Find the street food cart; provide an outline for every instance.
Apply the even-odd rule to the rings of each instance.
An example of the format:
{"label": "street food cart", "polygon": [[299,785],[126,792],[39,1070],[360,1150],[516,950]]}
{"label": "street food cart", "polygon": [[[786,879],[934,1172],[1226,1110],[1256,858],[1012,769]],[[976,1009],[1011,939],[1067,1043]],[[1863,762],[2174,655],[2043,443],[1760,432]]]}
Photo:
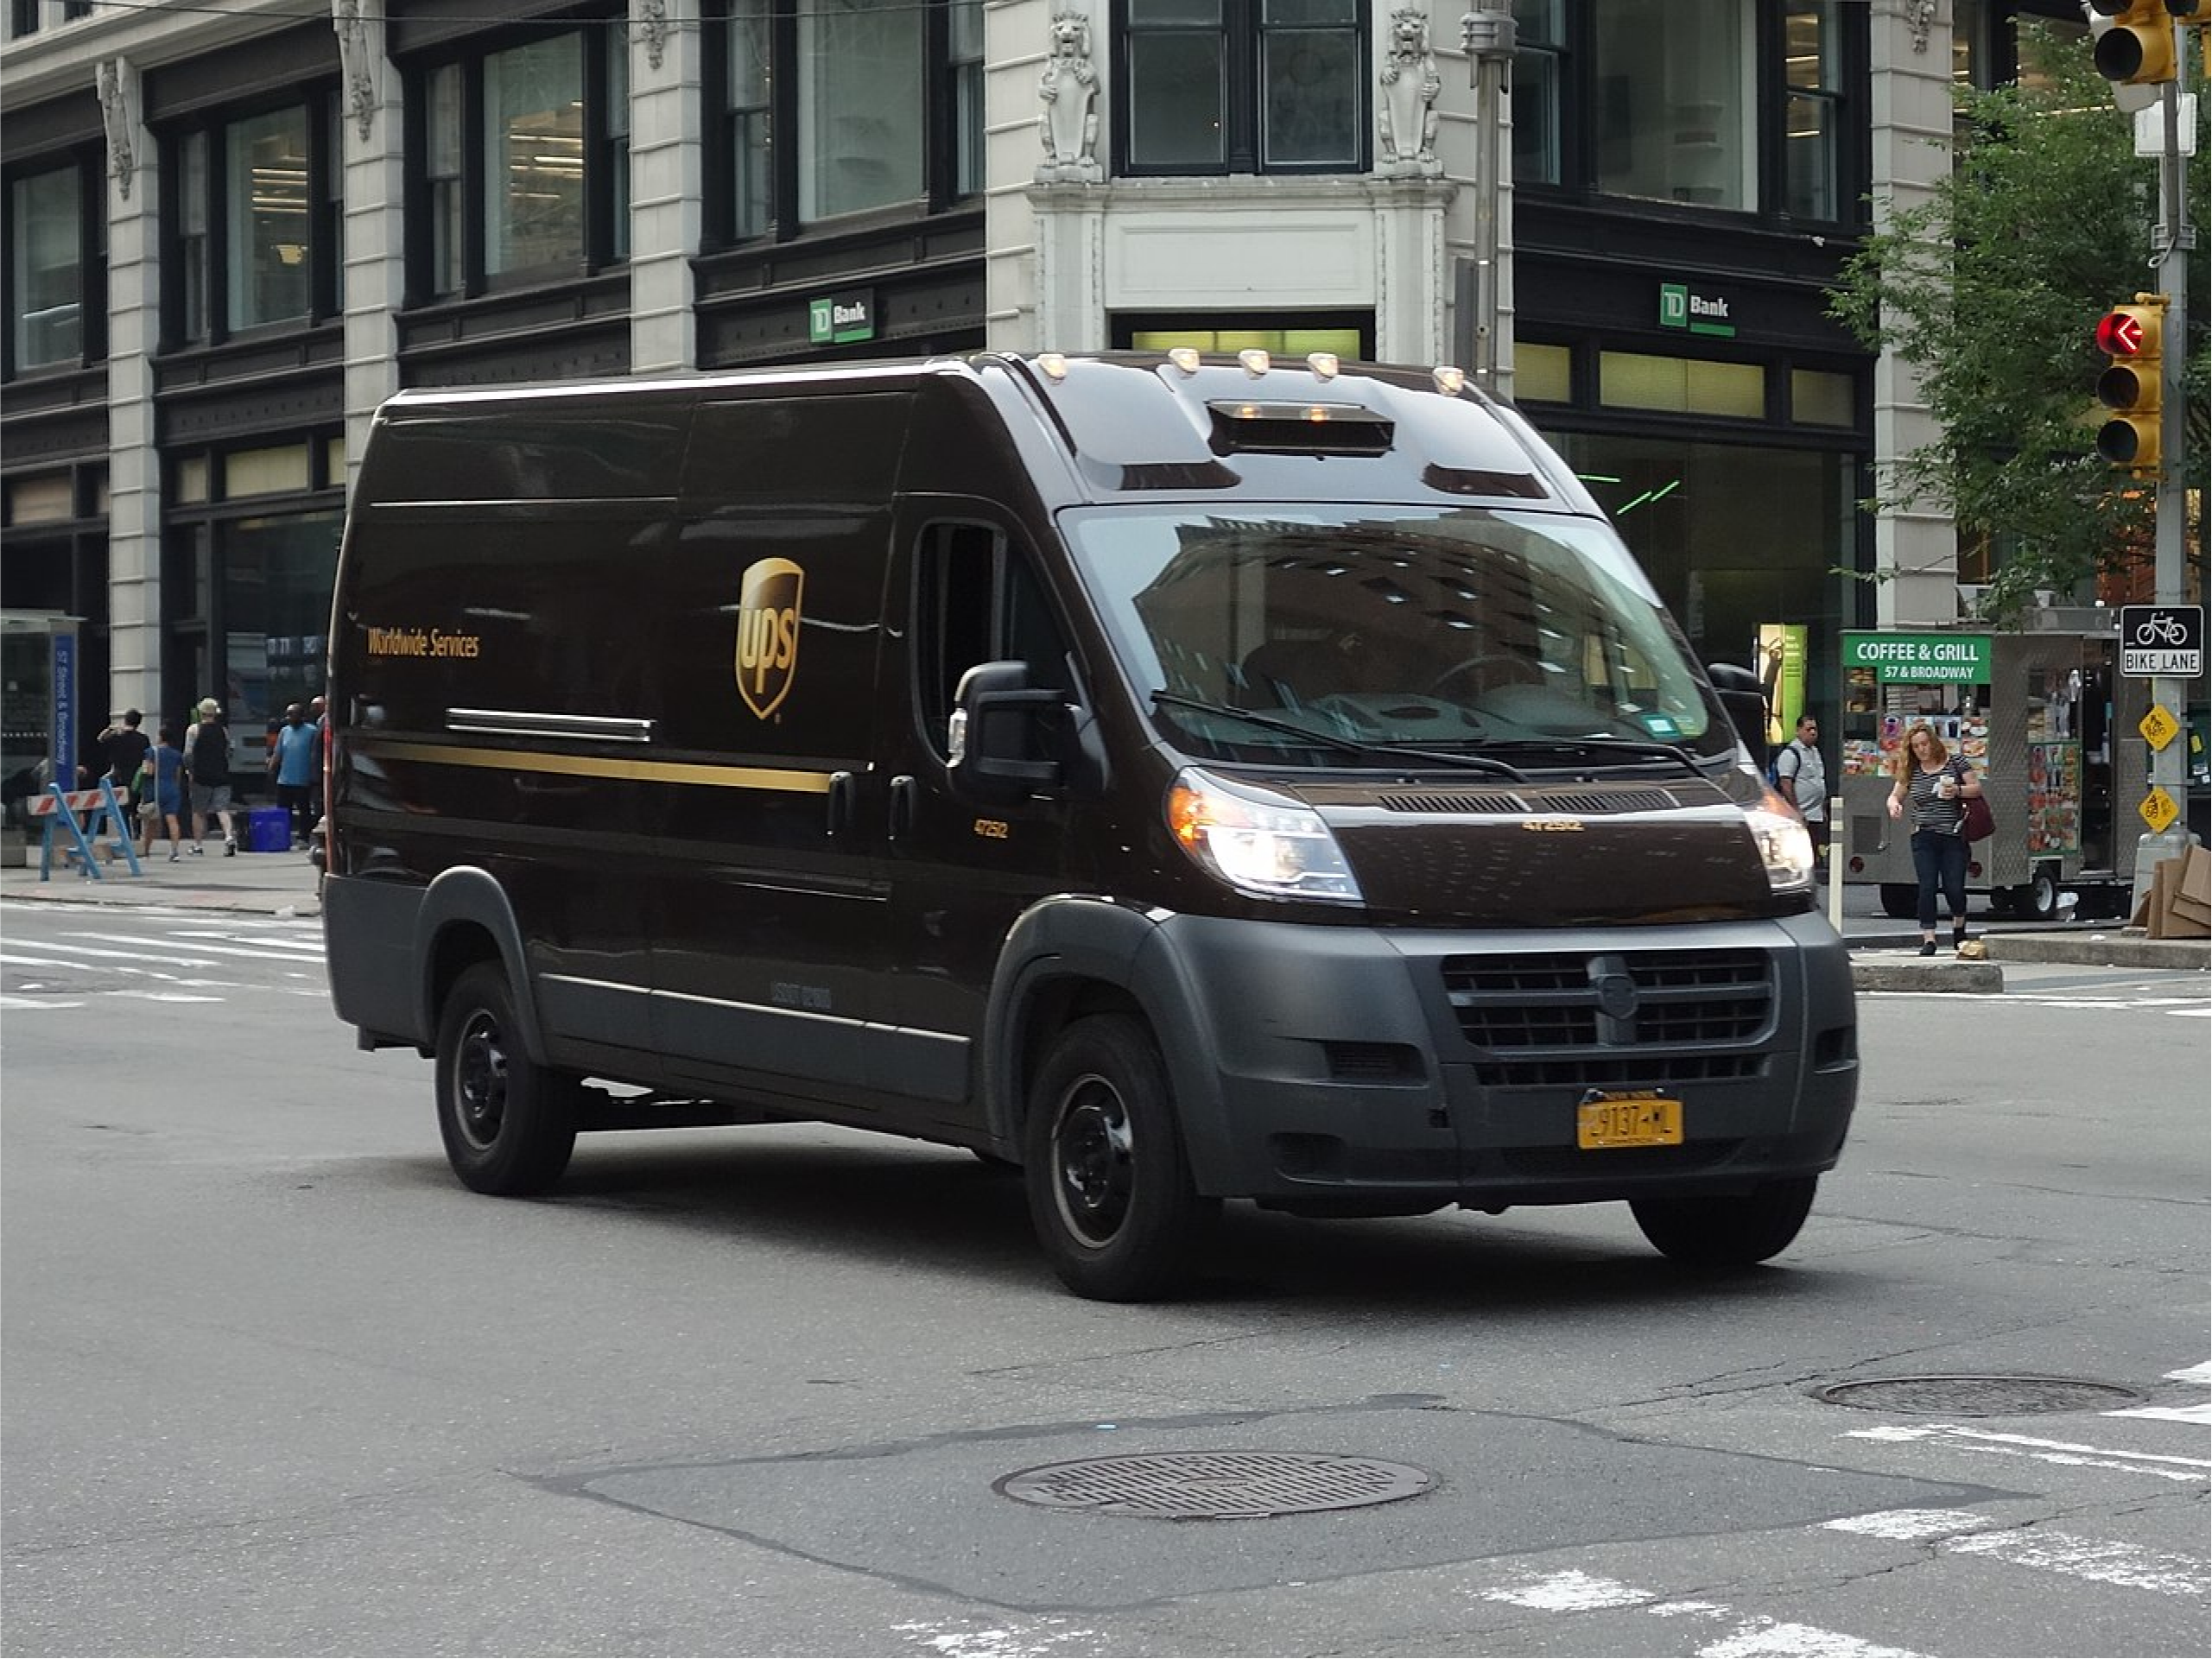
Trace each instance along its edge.
{"label": "street food cart", "polygon": [[2148,744],[2137,728],[2148,709],[2150,682],[2117,674],[2117,627],[1999,632],[1966,624],[1955,627],[1843,634],[1840,772],[1847,882],[1879,886],[1884,914],[1901,920],[1916,915],[1917,891],[1908,823],[1891,820],[1886,811],[1895,760],[1911,725],[1924,719],[1978,771],[1997,826],[1993,836],[1969,845],[1968,890],[1986,893],[1997,915],[2046,920],[2059,915],[2064,893],[2078,895],[2081,915],[2126,914],[2143,825],[2134,811],[2148,773]]}

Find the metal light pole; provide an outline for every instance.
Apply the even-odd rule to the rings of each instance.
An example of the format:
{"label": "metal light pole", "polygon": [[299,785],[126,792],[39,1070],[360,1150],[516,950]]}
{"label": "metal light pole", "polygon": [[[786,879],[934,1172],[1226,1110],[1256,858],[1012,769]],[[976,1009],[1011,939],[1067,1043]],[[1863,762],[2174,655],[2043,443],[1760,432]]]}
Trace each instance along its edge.
{"label": "metal light pole", "polygon": [[1476,219],[1470,371],[1476,384],[1494,396],[1511,398],[1511,370],[1500,370],[1500,351],[1499,204],[1505,187],[1500,133],[1510,84],[1510,69],[1517,41],[1517,25],[1509,0],[1476,0],[1461,21],[1461,42],[1469,60],[1471,84],[1477,92]]}
{"label": "metal light pole", "polygon": [[[2164,138],[2159,161],[2159,213],[2152,248],[2157,288],[2168,300],[2162,330],[2161,470],[2155,496],[2154,581],[2156,601],[2162,605],[2184,604],[2188,470],[2195,461],[2187,456],[2183,370],[2188,353],[2188,259],[2196,236],[2189,221],[2184,162],[2180,134],[2181,85],[2189,53],[2182,47],[2176,76],[2158,88]],[[2183,853],[2193,839],[2184,814],[2161,833],[2143,834],[2139,840],[2133,894],[2138,902],[2149,889],[2157,863]],[[2187,802],[2187,743],[2173,742],[2151,754],[2150,782],[2179,803]],[[2169,709],[2185,725],[2190,682],[2177,677],[2159,675],[2151,682],[2153,705]]]}

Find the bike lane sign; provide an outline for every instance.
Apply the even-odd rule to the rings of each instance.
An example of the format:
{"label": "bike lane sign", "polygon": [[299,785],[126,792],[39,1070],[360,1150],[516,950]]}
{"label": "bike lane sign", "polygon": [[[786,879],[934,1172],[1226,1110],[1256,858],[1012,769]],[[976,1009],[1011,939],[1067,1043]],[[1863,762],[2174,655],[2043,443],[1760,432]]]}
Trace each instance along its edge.
{"label": "bike lane sign", "polygon": [[2203,674],[2204,607],[2192,605],[2137,605],[2120,607],[2120,672],[2125,676],[2194,678]]}

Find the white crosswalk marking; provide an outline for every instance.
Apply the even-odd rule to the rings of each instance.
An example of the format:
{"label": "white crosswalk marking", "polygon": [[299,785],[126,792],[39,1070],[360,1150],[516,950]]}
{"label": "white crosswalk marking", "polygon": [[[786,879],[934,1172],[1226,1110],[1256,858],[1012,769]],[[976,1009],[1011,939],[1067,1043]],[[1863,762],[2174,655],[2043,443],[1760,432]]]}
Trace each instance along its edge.
{"label": "white crosswalk marking", "polygon": [[1873,1643],[1807,1624],[1755,1618],[1724,1640],[1699,1649],[1699,1659],[1920,1659],[1913,1650]]}
{"label": "white crosswalk marking", "polygon": [[[212,944],[201,939],[193,939],[192,949],[217,956],[299,963],[314,959],[299,952]],[[143,957],[146,953],[147,943],[130,935],[85,931],[71,933],[70,938],[137,944],[141,948],[136,954]],[[54,944],[50,948],[65,949],[70,947]]]}
{"label": "white crosswalk marking", "polygon": [[2131,1587],[2171,1596],[2200,1596],[2205,1592],[2206,1574],[2203,1562],[2104,1541],[2085,1539],[2058,1532],[2007,1530],[1950,1540],[1942,1547],[1955,1553],[1988,1556],[2016,1565],[2056,1572],[2088,1581]]}
{"label": "white crosswalk marking", "polygon": [[2112,1468],[2183,1482],[2200,1482],[2212,1467],[2212,1460],[2132,1451],[1981,1429],[1959,1424],[1924,1423],[1907,1425],[1888,1425],[1845,1431],[1848,1438],[1897,1442],[1938,1440],[1962,1449],[1994,1455],[2023,1457],[2061,1466]]}

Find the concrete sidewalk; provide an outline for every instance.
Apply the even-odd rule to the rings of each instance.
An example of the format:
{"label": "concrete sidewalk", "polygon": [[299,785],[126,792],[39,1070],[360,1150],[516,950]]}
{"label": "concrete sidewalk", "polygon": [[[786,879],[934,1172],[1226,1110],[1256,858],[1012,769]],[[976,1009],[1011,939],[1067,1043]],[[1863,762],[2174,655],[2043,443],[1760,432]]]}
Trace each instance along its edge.
{"label": "concrete sidewalk", "polygon": [[[2002,990],[2004,963],[2056,963],[2116,968],[2205,971],[2212,966],[2212,940],[2151,940],[2126,931],[2120,923],[2074,923],[2061,928],[2014,930],[1975,921],[1972,933],[1987,945],[1986,961],[1959,961],[1946,943],[1932,959],[1917,955],[1917,930],[1874,915],[1846,917],[1844,932],[1853,953],[1854,985],[1864,990],[1955,991],[1985,994]],[[134,907],[161,906],[307,917],[320,915],[316,870],[305,852],[223,855],[218,845],[200,857],[168,863],[166,848],[159,845],[137,878],[121,863],[105,866],[98,881],[57,867],[50,881],[39,881],[35,845],[27,867],[0,866],[0,901]]]}
{"label": "concrete sidewalk", "polygon": [[141,858],[142,876],[135,877],[121,859],[102,864],[99,878],[94,880],[56,857],[50,880],[39,879],[39,846],[31,845],[26,866],[0,865],[0,900],[131,907],[162,906],[277,915],[320,915],[317,871],[306,851],[261,853],[244,852],[225,858],[220,841],[211,839],[205,854],[168,862],[167,843],[157,843],[150,859]]}

